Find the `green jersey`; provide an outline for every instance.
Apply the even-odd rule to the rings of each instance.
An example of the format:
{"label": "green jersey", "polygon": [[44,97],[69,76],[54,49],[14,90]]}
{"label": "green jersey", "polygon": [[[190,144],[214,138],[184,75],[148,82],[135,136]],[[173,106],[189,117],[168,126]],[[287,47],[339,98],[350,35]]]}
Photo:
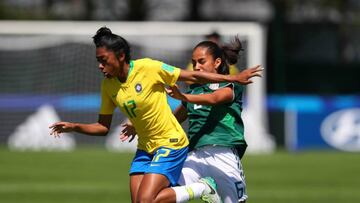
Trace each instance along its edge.
{"label": "green jersey", "polygon": [[207,145],[213,145],[233,147],[240,149],[239,152],[244,152],[247,145],[244,136],[244,125],[241,118],[242,104],[242,98],[243,86],[238,84],[228,83],[214,83],[202,85],[194,84],[189,87],[188,94],[209,94],[221,88],[228,87],[232,87],[234,96],[233,101],[228,103],[211,106],[205,105],[199,105],[191,103],[183,102],[183,104],[186,108],[188,113],[189,125],[188,136],[190,143],[190,150]]}

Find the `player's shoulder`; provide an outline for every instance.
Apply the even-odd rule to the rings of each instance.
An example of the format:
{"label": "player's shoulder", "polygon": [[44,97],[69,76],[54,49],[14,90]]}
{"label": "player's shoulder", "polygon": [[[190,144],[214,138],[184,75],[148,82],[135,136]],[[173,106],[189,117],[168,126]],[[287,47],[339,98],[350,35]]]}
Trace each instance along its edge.
{"label": "player's shoulder", "polygon": [[133,60],[133,62],[138,64],[145,63],[152,60],[151,58],[139,58],[141,59],[137,59]]}
{"label": "player's shoulder", "polygon": [[113,77],[114,78],[110,78],[104,77],[102,80],[101,84],[104,85],[109,85],[114,82],[115,78]]}
{"label": "player's shoulder", "polygon": [[235,94],[235,97],[239,99],[243,98],[242,97],[242,95],[244,91],[244,85],[236,83],[233,83],[233,90]]}
{"label": "player's shoulder", "polygon": [[103,85],[110,83],[111,79],[111,78],[104,77],[101,82],[102,86]]}
{"label": "player's shoulder", "polygon": [[153,68],[157,66],[161,66],[159,65],[162,64],[160,61],[149,58],[140,58],[142,59],[137,59],[132,61],[135,71],[136,70],[152,69],[153,71],[152,67]]}
{"label": "player's shoulder", "polygon": [[237,83],[233,83],[234,87],[234,89],[238,90],[242,90],[241,91],[244,89],[244,85]]}
{"label": "player's shoulder", "polygon": [[151,58],[142,58],[140,59],[133,60],[134,65],[145,66],[143,65],[151,64],[155,62],[160,62]]}
{"label": "player's shoulder", "polygon": [[114,88],[114,84],[117,82],[114,82],[114,78],[105,78],[107,77],[103,78],[102,82],[101,83],[101,90],[103,91],[107,91],[113,88]]}

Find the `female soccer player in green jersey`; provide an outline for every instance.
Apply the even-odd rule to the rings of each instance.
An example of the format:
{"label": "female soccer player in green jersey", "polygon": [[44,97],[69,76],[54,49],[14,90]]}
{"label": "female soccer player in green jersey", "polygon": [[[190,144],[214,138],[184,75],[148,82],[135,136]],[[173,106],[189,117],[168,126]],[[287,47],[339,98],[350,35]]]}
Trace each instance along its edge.
{"label": "female soccer player in green jersey", "polygon": [[[242,166],[240,161],[244,153],[247,146],[244,136],[244,125],[241,118],[243,86],[235,83],[211,83],[207,84],[192,84],[189,88],[188,94],[181,93],[176,87],[172,87],[169,95],[184,102],[173,112],[180,123],[189,117],[189,126],[188,135],[190,144],[189,149],[190,151],[184,165],[179,182],[180,185],[187,185],[197,181],[202,177],[210,176],[215,179],[218,185],[218,192],[224,203],[232,203],[245,202],[247,198],[245,186],[245,178]],[[224,74],[229,74],[229,64],[236,64],[239,52],[242,48],[241,43],[237,37],[233,43],[221,48],[213,42],[208,41],[204,41],[198,44],[193,51],[192,58],[193,70],[200,72],[204,72]],[[176,190],[179,201],[183,199],[188,199],[188,192],[181,187]]]}
{"label": "female soccer player in green jersey", "polygon": [[[101,86],[101,104],[98,122],[89,124],[66,122],[58,122],[50,126],[53,135],[57,136],[61,133],[73,131],[90,135],[105,135],[109,132],[114,110],[117,106],[127,116],[134,126],[138,134],[138,148],[130,168],[130,187],[132,202],[158,202],[157,197],[160,192],[170,186],[174,186],[177,182],[188,151],[188,139],[167,104],[165,85],[172,86],[178,81],[191,81],[197,83],[222,82],[235,82],[245,84],[251,83],[250,78],[259,75],[262,69],[258,66],[233,76],[228,76],[212,73],[193,71],[185,71],[158,61],[147,58],[136,60],[131,60],[130,53],[130,47],[125,39],[118,35],[112,33],[110,29],[103,27],[98,30],[93,39],[96,49],[96,57],[99,63],[99,69],[105,76]],[[212,190],[210,182],[203,181],[205,198]]]}

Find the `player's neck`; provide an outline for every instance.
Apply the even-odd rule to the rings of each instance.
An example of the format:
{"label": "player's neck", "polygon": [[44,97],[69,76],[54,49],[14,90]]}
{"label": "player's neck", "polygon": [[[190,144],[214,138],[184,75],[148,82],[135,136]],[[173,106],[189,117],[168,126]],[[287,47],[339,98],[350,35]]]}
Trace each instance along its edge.
{"label": "player's neck", "polygon": [[122,71],[121,69],[117,77],[120,82],[122,83],[126,82],[126,80],[128,76],[130,65],[131,64],[125,63],[124,63]]}

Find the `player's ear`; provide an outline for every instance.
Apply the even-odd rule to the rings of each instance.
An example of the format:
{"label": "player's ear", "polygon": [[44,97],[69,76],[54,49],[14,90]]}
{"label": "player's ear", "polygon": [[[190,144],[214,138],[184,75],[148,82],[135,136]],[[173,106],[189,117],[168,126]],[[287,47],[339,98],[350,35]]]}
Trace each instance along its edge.
{"label": "player's ear", "polygon": [[125,59],[125,53],[123,52],[118,52],[120,53],[115,53],[115,54],[119,61],[124,61]]}
{"label": "player's ear", "polygon": [[216,60],[215,58],[214,65],[216,70],[218,70],[219,66],[220,66],[222,61],[221,58],[217,58]]}

